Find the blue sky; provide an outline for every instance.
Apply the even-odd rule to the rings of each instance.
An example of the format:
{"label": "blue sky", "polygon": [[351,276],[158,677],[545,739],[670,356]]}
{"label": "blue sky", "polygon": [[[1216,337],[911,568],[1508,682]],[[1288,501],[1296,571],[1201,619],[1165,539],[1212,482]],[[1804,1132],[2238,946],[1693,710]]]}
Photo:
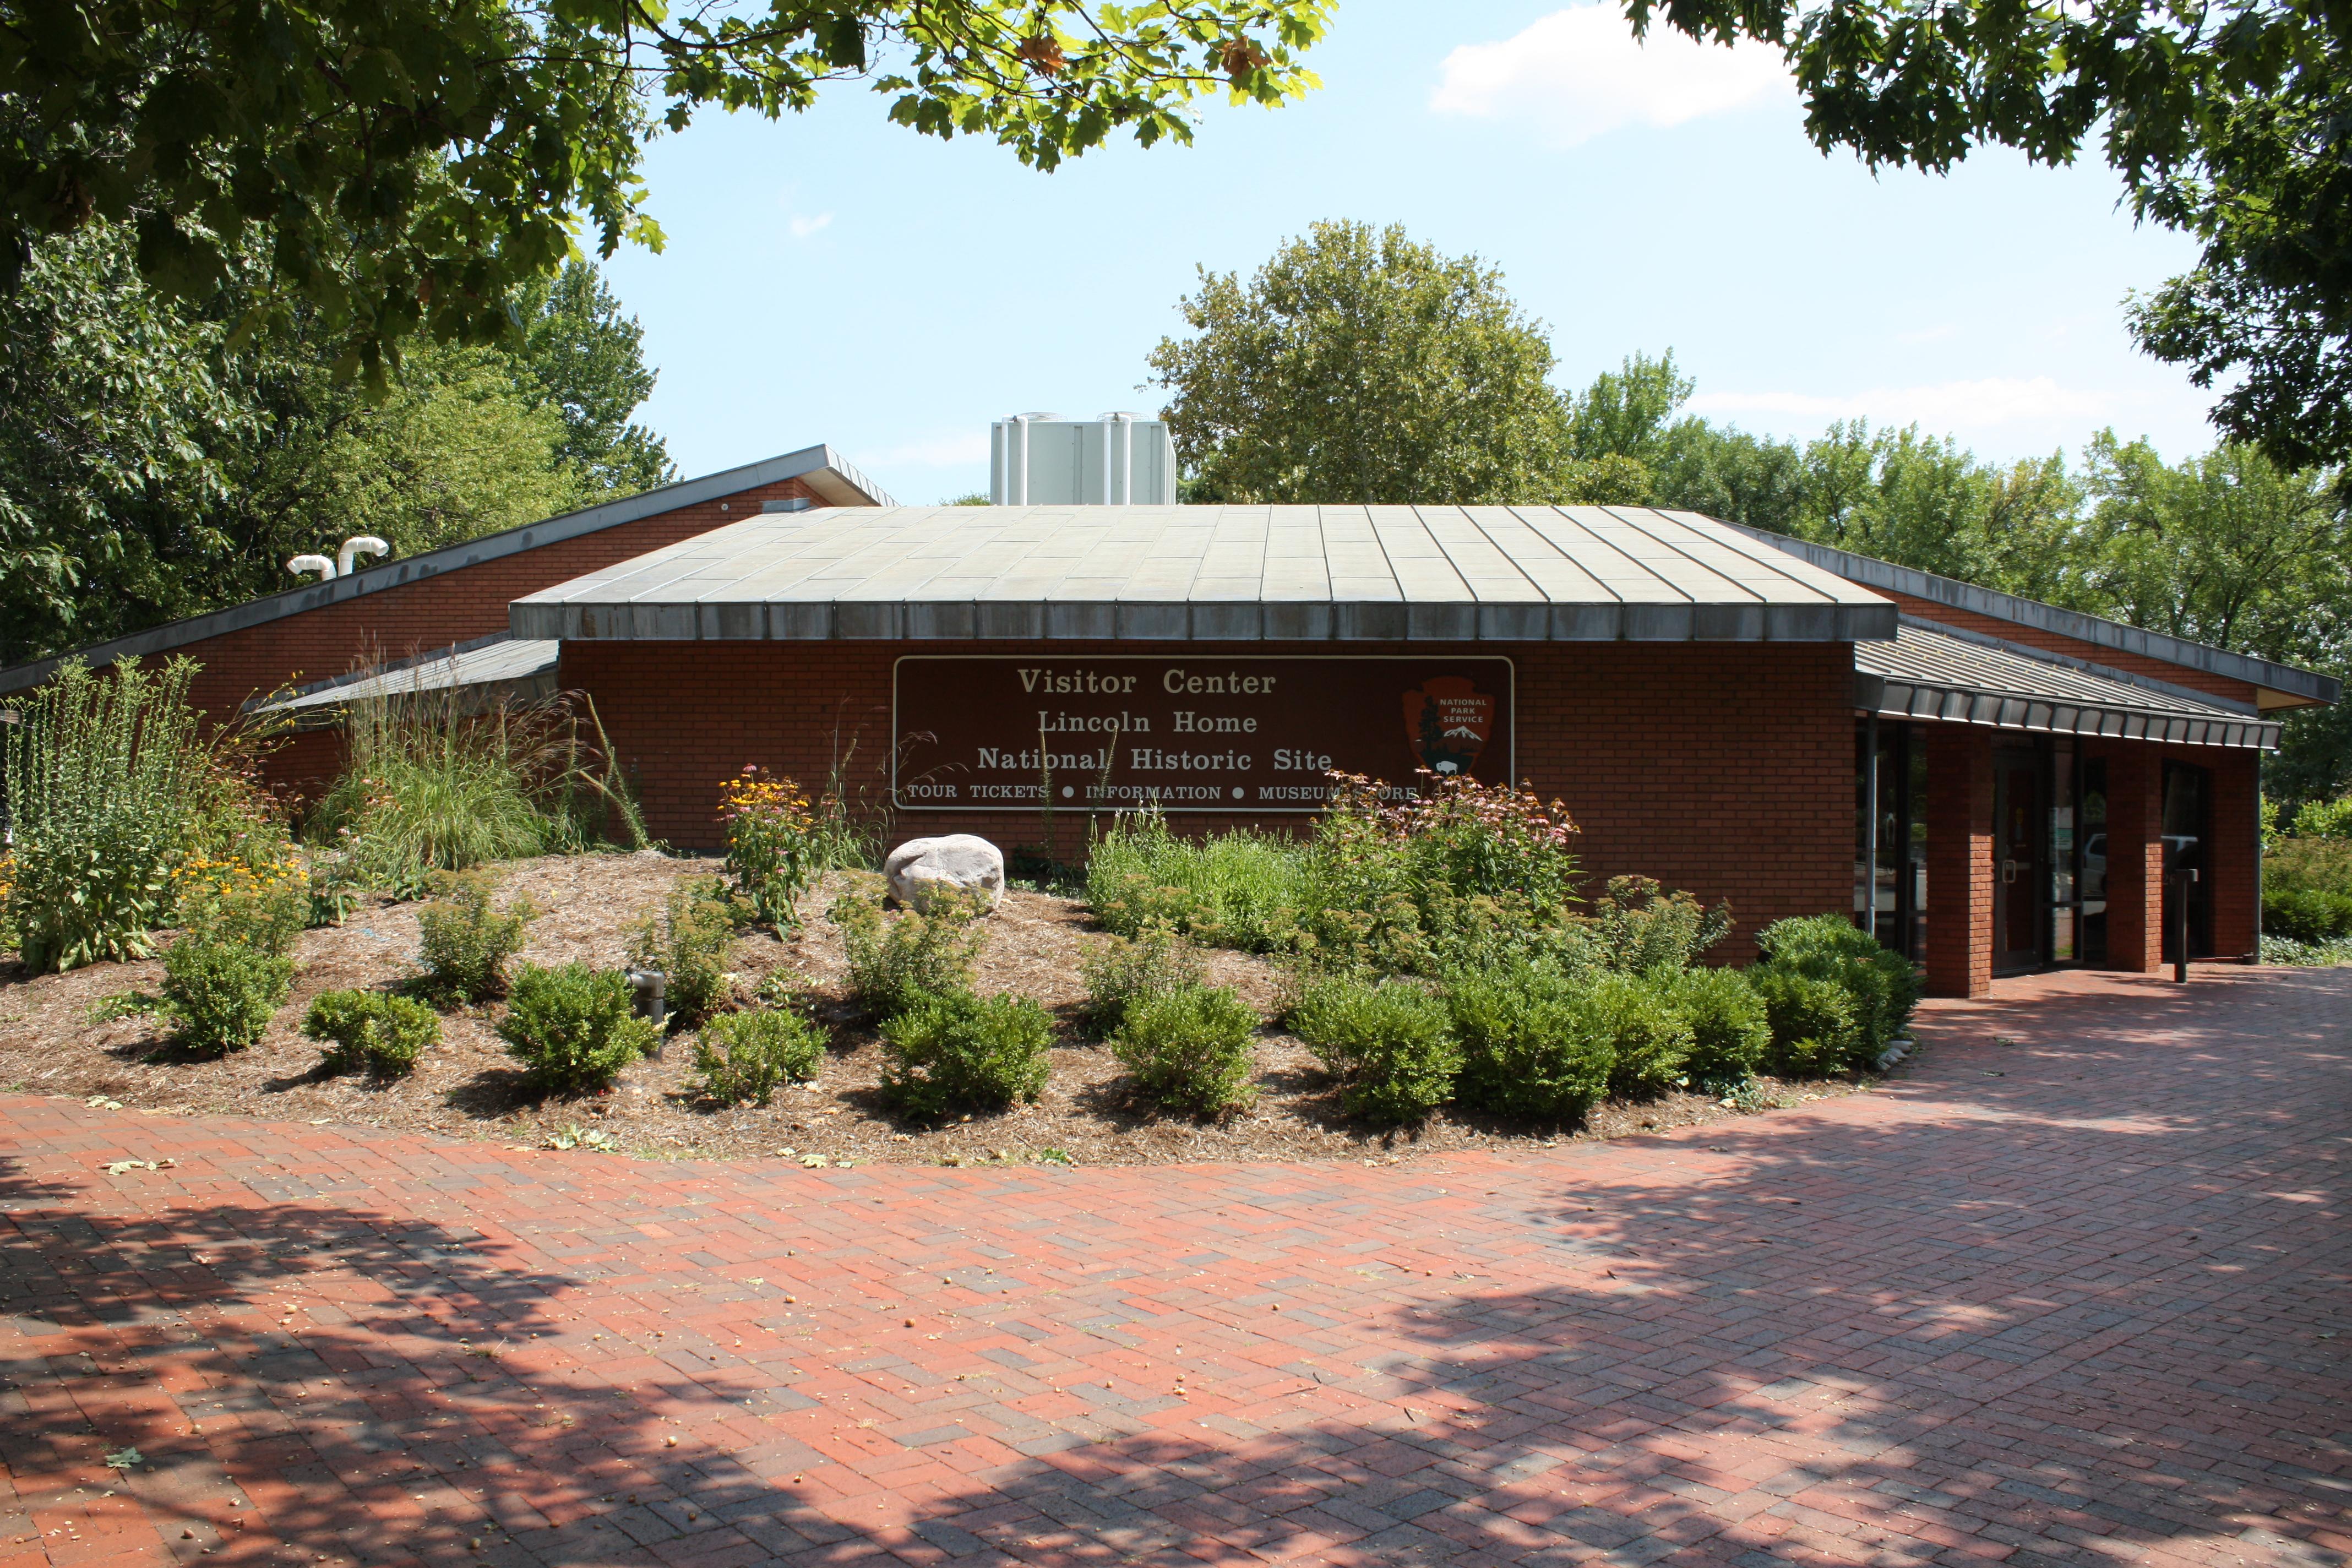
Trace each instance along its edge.
{"label": "blue sky", "polygon": [[940,142],[886,123],[882,99],[846,84],[809,114],[775,122],[716,113],[652,148],[647,169],[666,252],[623,251],[608,267],[616,292],[643,322],[660,384],[644,412],[688,476],[826,440],[908,502],[985,488],[988,421],[1016,410],[1156,409],[1145,356],[1171,332],[1198,267],[1247,272],[1317,218],[1402,222],[1416,238],[1496,262],[1518,301],[1550,327],[1562,385],[1578,386],[1629,353],[1672,351],[1698,383],[1697,411],[1749,429],[1808,437],[1842,416],[1948,432],[1989,458],[2070,451],[2108,425],[2179,457],[2210,444],[2206,396],[2130,346],[2120,302],[2190,264],[2194,248],[2176,234],[2133,226],[2104,164],[2041,170],[2005,152],[1981,154],[1948,177],[1864,171],[1850,157],[1814,152],[1776,58],[1662,41],[1636,49],[1613,9],[1507,3],[1436,6],[1399,0],[1340,0],[1335,32],[1311,57],[1323,89],[1281,110],[1209,105],[1191,148],[1114,146],[1040,175],[986,141]]}

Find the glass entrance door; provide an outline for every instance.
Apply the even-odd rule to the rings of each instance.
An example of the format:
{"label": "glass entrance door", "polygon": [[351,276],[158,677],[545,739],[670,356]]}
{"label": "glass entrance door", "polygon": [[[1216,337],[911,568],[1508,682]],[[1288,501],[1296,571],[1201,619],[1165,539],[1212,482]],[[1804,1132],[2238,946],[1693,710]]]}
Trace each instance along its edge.
{"label": "glass entrance door", "polygon": [[1994,752],[1994,829],[1993,969],[2000,973],[2038,967],[2043,961],[2043,920],[2049,887],[2045,827],[2048,821],[2042,758],[2037,752],[2000,749]]}

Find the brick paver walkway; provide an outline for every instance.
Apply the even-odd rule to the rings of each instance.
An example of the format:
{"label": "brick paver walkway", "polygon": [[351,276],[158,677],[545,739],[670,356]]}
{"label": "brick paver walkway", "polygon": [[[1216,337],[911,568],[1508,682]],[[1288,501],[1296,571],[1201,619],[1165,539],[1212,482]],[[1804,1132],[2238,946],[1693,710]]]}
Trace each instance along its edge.
{"label": "brick paver walkway", "polygon": [[2352,973],[2213,971],[2185,993],[2152,980],[2074,976],[2010,984],[1994,1003],[1934,1008],[1921,1067],[1890,1089],[1629,1143],[1401,1165],[982,1171],[657,1164],[319,1128],[153,1117],[18,1098],[0,1109],[0,1567],[140,1563],[2336,1563],[2352,1545],[2352,1317],[2343,1184],[2352,1121]]}

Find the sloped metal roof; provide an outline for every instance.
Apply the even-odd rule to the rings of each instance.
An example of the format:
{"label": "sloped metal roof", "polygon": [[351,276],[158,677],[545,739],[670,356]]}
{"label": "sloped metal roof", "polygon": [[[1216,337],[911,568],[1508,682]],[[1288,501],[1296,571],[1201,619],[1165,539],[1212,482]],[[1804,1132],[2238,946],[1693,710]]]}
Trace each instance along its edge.
{"label": "sloped metal roof", "polygon": [[1740,533],[1862,585],[1896,593],[1993,618],[2032,626],[2077,640],[2244,681],[2263,690],[2264,709],[2336,703],[2342,696],[2342,682],[2333,677],[2112,621],[1801,539],[1734,524]]}
{"label": "sloped metal roof", "polygon": [[1590,640],[1853,640],[1893,636],[1895,606],[1875,594],[1705,518],[1635,508],[1394,506],[950,507],[821,510],[751,518],[516,601],[509,615],[517,637],[543,638],[743,639],[925,638]]}
{"label": "sloped metal roof", "polygon": [[2210,696],[1904,617],[1894,641],[1856,645],[1856,706],[1883,717],[1968,723],[2003,729],[2266,750],[2276,750],[2281,727],[2252,710]]}
{"label": "sloped metal roof", "polygon": [[458,645],[395,664],[306,686],[291,697],[250,705],[259,711],[305,715],[326,712],[352,702],[412,693],[478,687],[521,696],[550,695],[561,647],[555,641],[521,639],[504,635]]}
{"label": "sloped metal roof", "polygon": [[826,445],[819,445],[724,471],[678,482],[534,523],[356,571],[347,576],[289,588],[235,606],[0,670],[0,694],[29,688],[45,680],[69,657],[99,668],[123,658],[170,652],[185,645],[352,598],[789,479],[799,479],[836,507],[893,506],[888,495]]}

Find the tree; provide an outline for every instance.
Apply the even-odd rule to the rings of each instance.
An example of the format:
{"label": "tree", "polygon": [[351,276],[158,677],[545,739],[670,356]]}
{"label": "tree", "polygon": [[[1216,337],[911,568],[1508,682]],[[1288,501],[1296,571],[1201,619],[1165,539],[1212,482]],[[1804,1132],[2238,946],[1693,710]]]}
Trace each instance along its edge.
{"label": "tree", "polygon": [[0,298],[0,665],[231,605],[289,584],[282,563],[364,531],[381,534],[405,554],[520,524],[661,480],[669,469],[658,440],[627,419],[650,381],[635,323],[619,315],[589,266],[554,283],[513,348],[429,344],[411,353],[377,399],[334,373],[339,340],[313,312],[242,340],[230,328],[243,313],[240,279],[203,304],[165,299],[139,279],[125,227],[100,221],[37,247],[21,288]]}
{"label": "tree", "polygon": [[2177,637],[2284,662],[2340,667],[2346,655],[2344,617],[2352,605],[2352,526],[2329,475],[2281,468],[2253,447],[2229,444],[2170,467],[2145,442],[2121,443],[2111,430],[2095,437],[2084,454],[2088,491],[2095,500],[2084,542],[2084,595],[2111,617]]}
{"label": "tree", "polygon": [[140,275],[168,292],[203,294],[232,275],[243,257],[266,257],[268,285],[248,302],[254,319],[282,319],[299,304],[348,340],[344,363],[380,381],[419,330],[444,341],[486,342],[512,335],[511,295],[574,254],[574,224],[592,226],[605,256],[626,237],[658,245],[638,166],[645,141],[713,104],[775,116],[809,108],[826,83],[860,78],[889,100],[889,119],[930,135],[990,135],[1044,169],[1125,129],[1144,143],[1191,137],[1188,106],[1211,91],[1276,105],[1314,85],[1294,57],[1323,31],[1330,0],[790,0],[673,12],[656,0],[0,0],[0,284],[22,276],[37,241],[103,218],[135,227]]}
{"label": "tree", "polygon": [[2233,382],[2216,403],[2215,423],[2235,440],[2259,442],[2272,457],[2291,468],[2338,461],[2352,454],[2352,165],[2344,155],[2341,105],[2352,97],[2352,79],[2338,79],[2315,100],[2306,79],[2290,95],[2241,95],[2214,121],[2192,164],[2150,184],[2140,195],[2141,211],[2201,239],[2200,266],[2131,303],[2130,321],[2139,342],[2160,359],[2186,365],[2200,388]]}
{"label": "tree", "polygon": [[1236,274],[1201,274],[1201,289],[1180,306],[1194,337],[1163,340],[1150,356],[1156,381],[1175,395],[1166,412],[1180,463],[1194,476],[1189,499],[1245,503],[1521,502],[1561,499],[1568,427],[1568,403],[1547,380],[1554,358],[1541,324],[1526,317],[1504,290],[1499,272],[1474,257],[1448,258],[1409,238],[1402,227],[1331,221],[1285,245],[1245,285]]}
{"label": "tree", "polygon": [[591,495],[635,494],[669,481],[677,475],[661,437],[629,418],[653,391],[656,374],[642,360],[643,330],[634,318],[626,317],[593,265],[574,259],[554,277],[532,279],[519,288],[517,304],[522,323],[520,350],[512,358],[525,398],[533,406],[551,406],[561,414],[565,433],[555,452],[559,461],[574,470]]}
{"label": "tree", "polygon": [[1869,163],[1944,171],[1982,144],[2006,144],[2050,165],[2073,162],[2095,133],[2141,216],[2187,230],[2204,241],[2200,268],[2135,305],[2130,320],[2143,347],[2162,360],[2187,365],[2200,386],[2241,371],[2245,382],[2222,398],[2216,418],[2229,436],[2260,443],[2289,468],[2352,456],[2352,418],[2342,412],[2352,375],[2352,174],[2345,156],[2342,106],[2352,94],[2352,26],[2342,10],[2305,0],[2229,0],[2209,6],[2148,0],[2036,5],[1981,0],[1625,0],[1637,34],[1657,18],[1701,40],[1761,39],[1785,50],[1805,102],[1807,132],[1819,147],[1851,149]]}

